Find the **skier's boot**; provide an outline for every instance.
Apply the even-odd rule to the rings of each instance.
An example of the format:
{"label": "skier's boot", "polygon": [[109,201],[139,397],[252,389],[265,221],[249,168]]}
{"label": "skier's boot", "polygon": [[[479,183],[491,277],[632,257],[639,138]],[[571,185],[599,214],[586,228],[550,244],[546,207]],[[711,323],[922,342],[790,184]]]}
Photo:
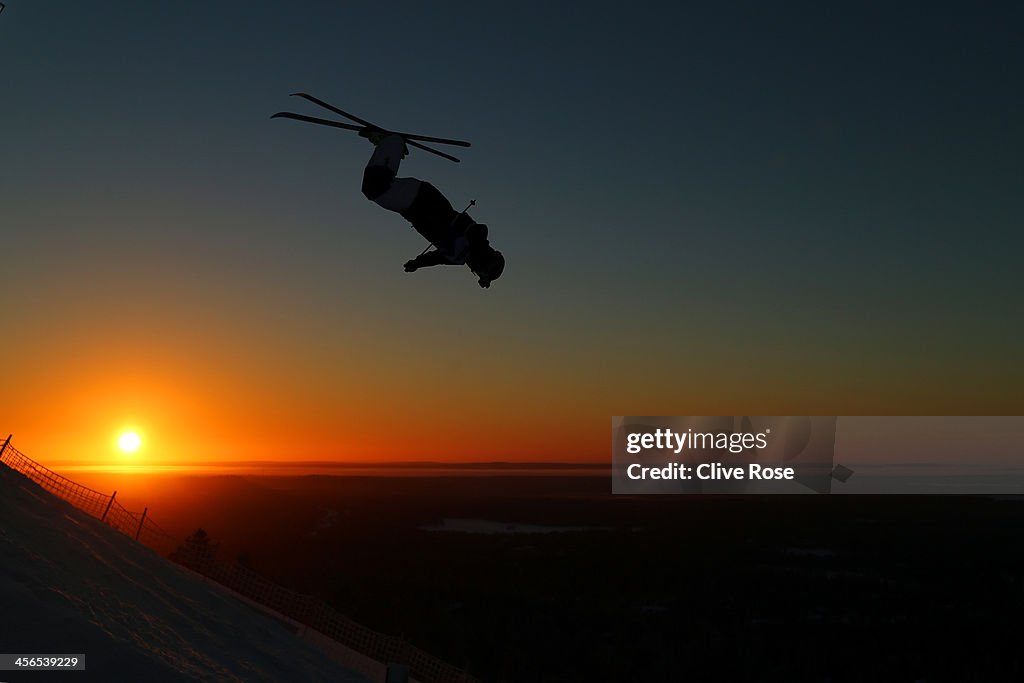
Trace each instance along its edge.
{"label": "skier's boot", "polygon": [[[395,134],[379,130],[371,129],[363,129],[358,132],[358,135],[367,139],[375,146],[377,146],[385,139]],[[402,159],[404,159],[408,154],[408,148],[403,137]]]}

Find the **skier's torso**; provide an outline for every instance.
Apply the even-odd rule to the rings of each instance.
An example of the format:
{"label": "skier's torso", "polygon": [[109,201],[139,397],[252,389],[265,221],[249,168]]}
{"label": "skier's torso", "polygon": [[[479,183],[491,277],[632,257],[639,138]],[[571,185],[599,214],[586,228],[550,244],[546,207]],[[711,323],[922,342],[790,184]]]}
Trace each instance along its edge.
{"label": "skier's torso", "polygon": [[446,198],[430,183],[423,181],[412,204],[400,214],[409,221],[417,231],[447,257],[451,264],[464,264],[469,245],[465,236],[467,227],[475,222],[466,213],[456,213]]}

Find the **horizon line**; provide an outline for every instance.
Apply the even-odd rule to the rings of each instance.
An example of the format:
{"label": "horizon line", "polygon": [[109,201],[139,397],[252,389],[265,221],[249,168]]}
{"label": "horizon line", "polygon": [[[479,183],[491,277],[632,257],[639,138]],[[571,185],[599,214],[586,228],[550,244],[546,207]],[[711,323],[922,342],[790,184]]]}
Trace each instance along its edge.
{"label": "horizon line", "polygon": [[588,469],[600,467],[610,467],[610,463],[595,462],[505,461],[445,461],[423,460],[397,461],[343,461],[321,460],[285,461],[277,460],[221,460],[215,461],[171,462],[150,462],[134,464],[121,463],[117,465],[85,463],[81,461],[63,461],[53,462],[51,466],[138,467],[251,467],[284,468],[306,467],[311,468],[386,468],[440,468],[444,469],[473,468],[542,469]]}

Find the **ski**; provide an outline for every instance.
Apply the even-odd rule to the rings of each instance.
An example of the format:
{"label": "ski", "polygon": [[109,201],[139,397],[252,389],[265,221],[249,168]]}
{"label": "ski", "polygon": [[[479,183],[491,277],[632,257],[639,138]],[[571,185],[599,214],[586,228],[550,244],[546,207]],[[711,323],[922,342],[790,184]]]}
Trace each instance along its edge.
{"label": "ski", "polygon": [[[361,126],[315,117],[289,112],[279,112],[272,115],[271,118],[287,118],[295,120],[360,132],[381,129],[369,126]],[[398,132],[397,134],[403,137],[409,145],[413,145],[458,163],[459,159],[443,152],[416,143],[414,140],[426,137]]]}
{"label": "ski", "polygon": [[[391,131],[386,131],[375,126],[359,126],[288,112],[279,112],[272,115],[271,118],[286,118],[306,122],[361,132],[370,130],[384,132],[393,132]],[[406,144],[423,150],[457,163],[460,163],[460,159],[444,152],[434,149],[407,137],[401,133],[396,133],[405,139]]]}
{"label": "ski", "polygon": [[380,131],[397,133],[407,139],[466,147],[470,147],[471,143],[465,141],[446,138],[437,137],[394,131],[390,131],[354,115],[349,113],[306,93],[293,93],[290,95],[300,97],[353,121],[367,128]]}
{"label": "ski", "polygon": [[340,128],[357,132],[373,130],[375,129],[365,126],[361,126],[315,117],[289,112],[279,112],[272,115],[271,118],[285,118],[322,125]]}

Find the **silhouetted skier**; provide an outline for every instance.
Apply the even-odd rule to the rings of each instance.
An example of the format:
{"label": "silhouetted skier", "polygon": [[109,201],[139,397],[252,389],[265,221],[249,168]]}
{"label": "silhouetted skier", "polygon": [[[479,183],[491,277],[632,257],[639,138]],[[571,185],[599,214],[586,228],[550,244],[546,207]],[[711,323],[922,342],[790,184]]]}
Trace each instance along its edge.
{"label": "silhouetted skier", "polygon": [[440,265],[468,265],[477,277],[481,287],[487,287],[502,274],[505,263],[503,255],[489,245],[487,225],[475,222],[466,212],[457,213],[442,193],[429,183],[413,178],[396,178],[401,161],[407,154],[405,142],[400,135],[364,130],[360,135],[369,139],[376,147],[364,172],[361,191],[369,199],[386,209],[397,212],[409,221],[417,231],[434,246],[434,250],[422,254],[404,264],[406,272],[413,272],[419,268]]}

